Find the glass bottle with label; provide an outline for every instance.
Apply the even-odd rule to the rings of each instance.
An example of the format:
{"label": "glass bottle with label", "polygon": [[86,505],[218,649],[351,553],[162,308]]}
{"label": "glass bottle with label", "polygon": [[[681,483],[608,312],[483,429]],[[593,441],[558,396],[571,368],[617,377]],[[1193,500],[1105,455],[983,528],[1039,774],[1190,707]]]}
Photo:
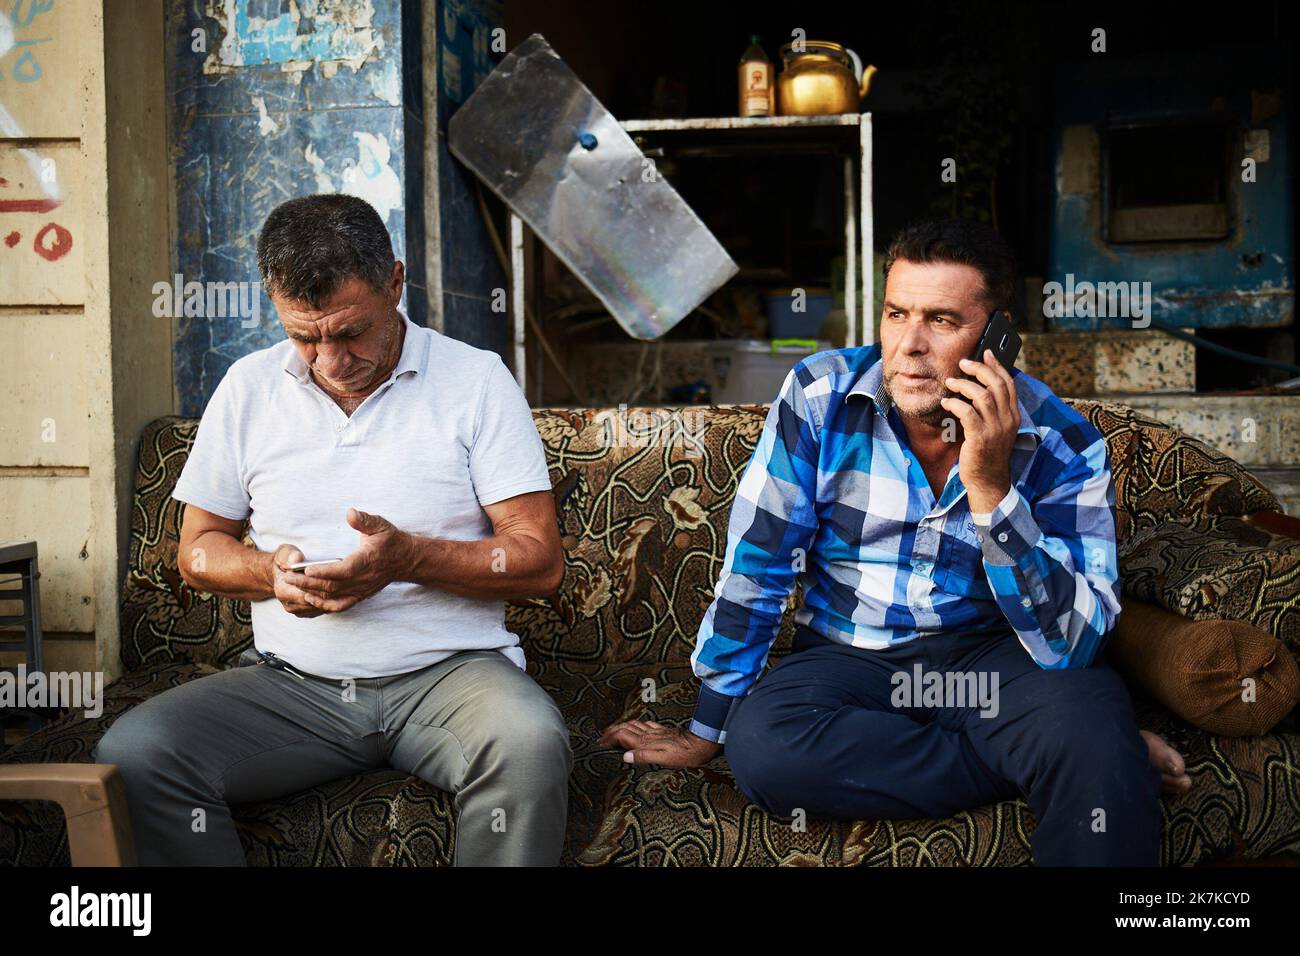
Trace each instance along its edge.
{"label": "glass bottle with label", "polygon": [[739,67],[739,115],[745,117],[774,115],[774,98],[773,65],[761,46],[759,35],[751,35],[751,43],[742,56]]}

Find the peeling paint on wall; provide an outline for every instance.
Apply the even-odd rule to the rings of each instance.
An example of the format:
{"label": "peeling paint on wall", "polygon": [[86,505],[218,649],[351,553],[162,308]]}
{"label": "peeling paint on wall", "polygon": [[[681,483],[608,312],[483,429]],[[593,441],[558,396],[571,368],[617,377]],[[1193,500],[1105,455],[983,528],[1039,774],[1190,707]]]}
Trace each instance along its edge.
{"label": "peeling paint on wall", "polygon": [[223,25],[224,35],[219,46],[208,55],[203,68],[205,74],[232,73],[243,67],[277,65],[285,73],[300,73],[319,63],[322,75],[329,79],[343,63],[356,73],[369,58],[383,52],[383,39],[373,28],[374,11],[371,0],[288,0],[287,10],[272,18],[257,16],[251,9],[255,0],[206,0],[205,14]]}
{"label": "peeling paint on wall", "polygon": [[[420,154],[426,136],[420,83],[404,84],[403,62],[418,76],[421,62],[421,21],[416,0],[168,0],[169,65],[175,81],[177,217],[176,265],[188,280],[220,282],[256,277],[255,240],[268,212],[286,198],[314,193],[351,193],[371,202],[390,231],[395,256],[408,261],[407,312],[421,325],[428,310],[422,265],[425,192]],[[179,318],[174,343],[176,389],[183,414],[199,415],[227,370],[239,356],[282,340],[284,331],[274,322],[253,328],[196,318]],[[196,28],[211,40],[200,55],[188,55]],[[263,290],[262,315],[275,314]]]}
{"label": "peeling paint on wall", "polygon": [[393,106],[401,106],[401,80],[398,70],[398,64],[396,60],[391,58],[385,61],[381,71],[371,70],[368,75],[371,90],[377,98]]}
{"label": "peeling paint on wall", "polygon": [[356,160],[345,162],[339,177],[340,185],[337,189],[327,170],[325,161],[316,150],[314,144],[308,144],[302,152],[313,173],[317,192],[326,193],[340,192],[364,199],[372,205],[387,225],[392,210],[403,208],[402,184],[391,164],[391,147],[386,136],[381,133],[377,135],[368,132],[354,131],[352,135],[357,144],[358,156]]}
{"label": "peeling paint on wall", "polygon": [[315,150],[314,144],[309,143],[304,150],[304,156],[314,175],[316,192],[321,193],[332,193],[336,191],[335,186],[326,172],[324,161]]}
{"label": "peeling paint on wall", "polygon": [[253,103],[258,111],[259,117],[259,134],[264,137],[273,133],[278,132],[279,126],[269,114],[263,96],[254,96]]}
{"label": "peeling paint on wall", "polygon": [[357,131],[352,134],[358,145],[358,161],[344,168],[341,192],[363,198],[376,208],[386,224],[392,209],[402,207],[402,191],[400,181],[390,164],[391,150],[386,136]]}

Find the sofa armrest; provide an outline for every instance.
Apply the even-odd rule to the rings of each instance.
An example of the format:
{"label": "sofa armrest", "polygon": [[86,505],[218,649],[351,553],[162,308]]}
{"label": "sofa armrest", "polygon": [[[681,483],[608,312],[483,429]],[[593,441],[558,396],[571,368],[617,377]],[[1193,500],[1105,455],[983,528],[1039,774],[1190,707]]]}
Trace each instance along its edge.
{"label": "sofa armrest", "polygon": [[120,773],[115,765],[75,763],[44,763],[40,764],[11,764],[0,766],[0,800],[43,800],[58,803],[66,816],[70,857],[73,866],[129,866],[135,864],[136,858],[127,810],[125,789]]}
{"label": "sofa armrest", "polygon": [[1120,577],[1125,594],[1197,621],[1212,620],[1243,621],[1265,630],[1284,643],[1300,663],[1300,603],[1295,600],[1295,582],[1300,576],[1300,541],[1238,517],[1195,514],[1173,518],[1140,530],[1119,543]]}

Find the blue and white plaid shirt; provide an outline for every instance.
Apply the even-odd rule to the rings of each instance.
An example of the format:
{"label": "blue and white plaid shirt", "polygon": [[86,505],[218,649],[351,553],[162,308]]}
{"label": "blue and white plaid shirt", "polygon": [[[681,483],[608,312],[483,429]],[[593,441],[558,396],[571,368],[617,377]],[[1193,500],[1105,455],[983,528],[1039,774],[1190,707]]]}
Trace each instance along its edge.
{"label": "blue and white plaid shirt", "polygon": [[876,346],[817,353],[793,367],[768,415],[760,441],[740,483],[730,515],[725,562],[698,634],[691,665],[703,682],[690,731],[711,740],[725,743],[724,725],[733,705],[750,691],[765,665],[798,574],[805,594],[795,620],[829,641],[878,650],[932,634],[1007,628],[1008,623],[1030,656],[1043,668],[1087,667],[1120,613],[1113,484],[1104,438],[1039,380],[1013,371],[1021,419],[1010,462],[1013,487],[983,525],[974,522],[955,463],[937,501],[884,386],[881,350]]}

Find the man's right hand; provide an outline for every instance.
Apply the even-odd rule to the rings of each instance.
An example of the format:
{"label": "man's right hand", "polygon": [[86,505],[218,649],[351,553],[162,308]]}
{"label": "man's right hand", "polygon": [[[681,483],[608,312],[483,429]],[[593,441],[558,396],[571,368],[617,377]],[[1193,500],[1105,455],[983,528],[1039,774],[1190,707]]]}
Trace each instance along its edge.
{"label": "man's right hand", "polygon": [[690,768],[702,766],[716,756],[722,749],[721,745],[679,728],[666,726],[652,721],[633,720],[614,724],[607,728],[597,742],[599,746],[623,748],[625,761],[638,764],[652,764],[675,768]]}
{"label": "man's right hand", "polygon": [[297,547],[287,544],[281,544],[272,555],[274,595],[289,613],[302,618],[313,618],[327,612],[308,603],[306,592],[286,580],[285,575],[288,565],[307,560]]}

